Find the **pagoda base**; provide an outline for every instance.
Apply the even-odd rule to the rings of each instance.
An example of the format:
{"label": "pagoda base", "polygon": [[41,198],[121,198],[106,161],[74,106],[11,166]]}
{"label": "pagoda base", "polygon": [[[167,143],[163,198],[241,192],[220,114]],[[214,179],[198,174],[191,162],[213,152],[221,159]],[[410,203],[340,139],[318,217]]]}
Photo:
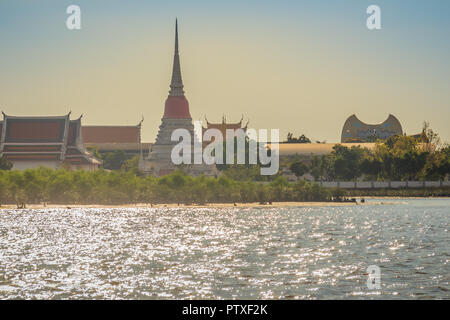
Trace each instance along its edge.
{"label": "pagoda base", "polygon": [[[217,177],[219,174],[215,165],[199,164],[187,164],[175,165],[172,161],[171,156],[172,148],[180,142],[171,141],[171,135],[174,130],[181,128],[188,130],[191,136],[192,142],[195,138],[194,129],[191,119],[171,119],[163,118],[159,130],[155,143],[152,146],[148,158],[143,160],[140,169],[149,175],[160,176],[165,175],[180,169],[184,171],[187,174],[194,176],[198,176],[203,175]],[[194,152],[191,155],[192,162],[194,158]],[[194,150],[194,144],[192,143],[191,150]]]}
{"label": "pagoda base", "polygon": [[174,172],[178,170],[182,170],[186,174],[193,176],[199,176],[203,175],[211,177],[218,177],[219,173],[215,165],[200,164],[180,165],[174,165],[171,163],[160,161],[154,161],[144,160],[142,171],[149,175],[157,176],[157,177],[166,175]]}

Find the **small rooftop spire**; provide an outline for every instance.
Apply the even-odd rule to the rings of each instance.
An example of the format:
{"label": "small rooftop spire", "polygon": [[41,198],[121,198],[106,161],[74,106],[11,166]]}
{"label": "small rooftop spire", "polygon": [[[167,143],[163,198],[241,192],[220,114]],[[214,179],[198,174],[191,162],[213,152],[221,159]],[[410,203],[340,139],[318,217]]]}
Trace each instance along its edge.
{"label": "small rooftop spire", "polygon": [[178,54],[178,26],[177,19],[176,17],[175,33],[175,54],[179,55]]}
{"label": "small rooftop spire", "polygon": [[172,96],[183,96],[184,94],[183,87],[180,64],[178,48],[178,25],[177,20],[176,18],[175,31],[175,48],[173,66],[172,77],[170,87],[169,95]]}

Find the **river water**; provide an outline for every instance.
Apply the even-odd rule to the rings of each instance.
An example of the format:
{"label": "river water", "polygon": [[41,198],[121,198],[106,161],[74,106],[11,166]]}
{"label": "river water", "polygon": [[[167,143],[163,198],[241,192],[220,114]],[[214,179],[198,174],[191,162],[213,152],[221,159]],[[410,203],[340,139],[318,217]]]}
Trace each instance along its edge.
{"label": "river water", "polygon": [[[109,208],[0,210],[0,299],[294,299],[449,299],[450,260],[449,243],[450,199],[398,200],[385,200],[368,200],[366,205],[328,207],[226,208],[138,208]],[[368,274],[367,267],[371,265],[378,266],[380,271],[380,289],[367,287]]]}

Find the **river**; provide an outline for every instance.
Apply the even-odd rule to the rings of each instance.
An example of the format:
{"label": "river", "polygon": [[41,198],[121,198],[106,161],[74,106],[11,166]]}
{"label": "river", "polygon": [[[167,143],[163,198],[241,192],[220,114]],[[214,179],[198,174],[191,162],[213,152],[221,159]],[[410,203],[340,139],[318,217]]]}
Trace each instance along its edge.
{"label": "river", "polygon": [[[449,299],[450,259],[449,242],[450,199],[434,199],[382,200],[368,199],[366,205],[304,207],[202,208],[96,208],[0,210],[0,299],[361,299]],[[373,265],[380,268],[379,289],[367,287],[367,267]]]}

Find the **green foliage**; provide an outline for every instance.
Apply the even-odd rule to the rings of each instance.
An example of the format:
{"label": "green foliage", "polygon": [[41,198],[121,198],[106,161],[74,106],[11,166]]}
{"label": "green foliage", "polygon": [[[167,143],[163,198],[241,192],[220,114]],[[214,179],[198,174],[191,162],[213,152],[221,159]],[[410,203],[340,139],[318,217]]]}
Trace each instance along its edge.
{"label": "green foliage", "polygon": [[236,180],[224,174],[217,178],[203,176],[197,177],[186,175],[180,170],[168,175],[158,178],[150,176],[140,176],[131,171],[118,170],[110,171],[101,169],[93,172],[77,170],[38,168],[21,171],[0,171],[0,203],[38,203],[103,204],[150,203],[164,203],[191,204],[247,202],[254,202],[267,203],[273,201],[326,201],[332,198],[330,193],[324,188],[302,181],[295,184],[289,183],[282,177],[278,177],[271,182],[256,182],[248,180]]}
{"label": "green foliage", "polygon": [[229,165],[222,171],[223,175],[231,179],[239,181],[267,181],[274,180],[278,175],[266,176],[260,174],[261,166],[257,165],[240,165],[236,164],[234,165]]}
{"label": "green foliage", "polygon": [[[267,181],[272,180],[277,177],[271,176],[264,176],[260,174],[261,167],[265,166],[261,164],[259,154],[264,153],[270,156],[270,150],[267,150],[264,144],[255,142],[250,140],[247,135],[245,138],[245,164],[237,164],[237,138],[234,138],[234,164],[215,164],[218,170],[222,171],[223,175],[229,178],[234,180],[245,181]],[[250,143],[255,143],[256,147],[256,164],[249,164],[249,157]],[[226,154],[227,150],[226,146],[227,142],[223,142],[223,161],[226,162]]]}
{"label": "green foliage", "polygon": [[10,170],[12,167],[14,165],[3,156],[1,157],[0,158],[0,170]]}
{"label": "green foliage", "polygon": [[90,147],[86,149],[91,153],[97,158],[103,160],[102,168],[109,170],[121,170],[130,171],[140,176],[144,174],[139,168],[139,161],[140,155],[136,155],[130,158],[130,156],[126,154],[123,150],[116,150],[112,152],[107,152],[102,155],[96,147]]}
{"label": "green foliage", "polygon": [[441,147],[439,136],[425,122],[422,134],[418,137],[406,136],[394,136],[384,141],[378,140],[373,150],[356,146],[349,148],[339,144],[334,146],[331,154],[320,156],[313,156],[307,166],[304,160],[291,162],[290,169],[298,176],[308,172],[317,180],[336,180],[351,181],[362,177],[366,180],[446,180],[450,173],[450,146]]}
{"label": "green foliage", "polygon": [[336,179],[349,181],[357,178],[361,175],[360,164],[363,158],[365,150],[363,148],[352,146],[354,147],[348,148],[338,144],[334,146],[331,154],[334,164],[332,173]]}
{"label": "green foliage", "polygon": [[304,161],[291,163],[290,169],[298,176],[309,173],[313,176],[315,180],[343,180],[348,181],[356,179],[363,173],[362,170],[363,166],[368,164],[364,160],[370,152],[368,149],[354,146],[349,148],[336,143],[331,154],[312,157],[309,166],[306,165]]}
{"label": "green foliage", "polygon": [[303,175],[309,171],[309,169],[307,165],[303,162],[295,162],[291,164],[290,169],[297,177],[299,177]]}
{"label": "green foliage", "polygon": [[125,163],[127,159],[126,153],[122,150],[115,150],[117,151],[106,153],[103,157],[103,168],[111,170],[120,170]]}
{"label": "green foliage", "polygon": [[286,139],[285,143],[311,143],[311,140],[308,138],[303,134],[301,135],[297,138],[293,137],[293,134],[289,132],[287,136],[287,141]]}
{"label": "green foliage", "polygon": [[122,169],[126,170],[124,171],[129,171],[134,173],[139,176],[145,175],[144,174],[139,168],[139,163],[140,155],[135,155],[133,158],[126,160],[122,166]]}
{"label": "green foliage", "polygon": [[[248,168],[259,169],[260,166],[262,166],[260,159],[260,153],[267,154],[269,157],[271,153],[270,149],[268,150],[263,143],[259,143],[251,139],[247,136],[245,136],[244,144],[245,156],[245,164],[241,164],[237,165],[238,161],[237,156],[238,140],[236,136],[233,143],[234,149],[233,164],[226,164],[227,144],[226,140],[223,143],[223,164],[216,164],[217,169],[221,171],[226,170],[233,167],[236,168],[238,167],[243,169]],[[256,160],[256,164],[249,164],[250,152],[250,144],[254,143],[256,147]]]}

